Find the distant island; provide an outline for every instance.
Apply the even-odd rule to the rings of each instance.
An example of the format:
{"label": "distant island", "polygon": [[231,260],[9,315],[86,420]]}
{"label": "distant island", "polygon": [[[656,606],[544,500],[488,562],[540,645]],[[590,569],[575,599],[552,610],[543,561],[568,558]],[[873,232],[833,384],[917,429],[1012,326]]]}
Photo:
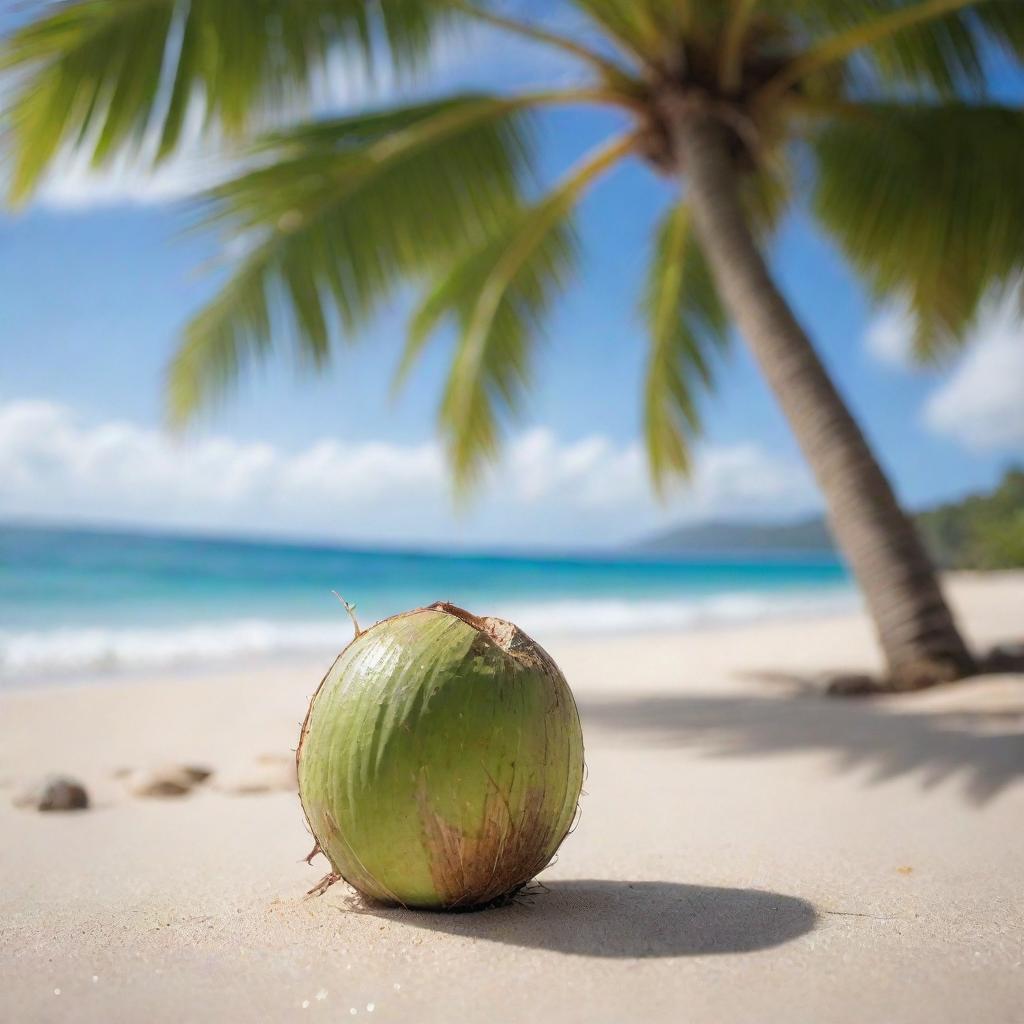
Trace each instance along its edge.
{"label": "distant island", "polygon": [[766,523],[738,521],[713,521],[681,526],[641,541],[635,547],[640,550],[653,553],[705,553],[712,551],[735,553],[759,553],[768,552],[801,554],[806,553],[831,554],[835,552],[834,543],[824,518],[817,516],[792,522]]}
{"label": "distant island", "polygon": [[[919,512],[915,519],[936,561],[945,568],[972,569],[1024,568],[1024,469],[1010,469],[994,490]],[[834,554],[836,549],[824,517],[814,516],[791,522],[769,523],[734,521],[715,521],[682,526],[642,540],[634,546],[637,551],[665,554],[705,553],[712,551],[727,553]]]}

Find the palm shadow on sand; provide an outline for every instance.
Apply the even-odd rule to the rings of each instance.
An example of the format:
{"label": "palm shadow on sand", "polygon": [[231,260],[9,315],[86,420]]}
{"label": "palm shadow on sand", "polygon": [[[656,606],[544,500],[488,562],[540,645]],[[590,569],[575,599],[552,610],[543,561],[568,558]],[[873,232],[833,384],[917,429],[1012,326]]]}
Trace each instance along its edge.
{"label": "palm shadow on sand", "polygon": [[[955,783],[971,805],[982,806],[1024,775],[1024,731],[1020,715],[969,711],[938,713],[907,711],[891,713],[883,700],[843,701],[797,692],[785,697],[685,694],[581,704],[584,725],[642,739],[642,743],[698,748],[705,756],[727,758],[764,758],[790,753],[819,751],[832,754],[835,772],[865,770],[868,784],[878,784],[901,777],[914,778],[925,790],[946,783]],[[774,680],[798,684],[799,678],[775,675]]]}
{"label": "palm shadow on sand", "polygon": [[768,891],[692,885],[660,881],[622,881],[589,879],[550,882],[543,890],[522,897],[508,905],[477,913],[447,914],[367,907],[366,912],[434,931],[510,945],[592,957],[621,958],[653,958],[750,952],[777,946],[812,930],[817,917],[812,905],[803,899]]}

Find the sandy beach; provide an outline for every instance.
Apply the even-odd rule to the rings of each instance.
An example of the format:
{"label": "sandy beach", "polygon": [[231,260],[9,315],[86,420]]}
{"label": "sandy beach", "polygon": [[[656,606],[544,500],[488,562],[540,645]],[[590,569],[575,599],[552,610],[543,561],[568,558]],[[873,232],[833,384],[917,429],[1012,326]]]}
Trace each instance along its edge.
{"label": "sandy beach", "polygon": [[[991,676],[897,700],[839,701],[818,696],[812,682],[823,669],[872,669],[878,662],[866,620],[850,615],[699,632],[566,640],[549,644],[575,691],[584,723],[589,773],[580,823],[536,888],[511,906],[474,914],[444,915],[365,907],[339,884],[317,899],[303,898],[325,867],[302,862],[310,844],[295,792],[277,783],[324,665],[306,664],[6,692],[0,696],[0,1019],[12,1021],[228,1021],[299,1020],[625,1022],[1020,1021],[1024,991],[1024,676]],[[953,578],[950,595],[978,647],[1024,637],[1024,573]],[[12,806],[17,790],[50,771],[81,778],[94,800],[88,811],[48,815]],[[184,798],[141,798],[127,792],[124,772],[164,763],[209,765],[214,776]]]}

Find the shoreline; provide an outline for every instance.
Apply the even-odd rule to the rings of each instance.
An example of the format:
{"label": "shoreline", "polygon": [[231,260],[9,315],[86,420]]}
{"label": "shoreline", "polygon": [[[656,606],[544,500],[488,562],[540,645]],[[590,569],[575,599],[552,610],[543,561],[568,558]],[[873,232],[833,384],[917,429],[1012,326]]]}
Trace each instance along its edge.
{"label": "shoreline", "polygon": [[34,542],[14,551],[0,604],[0,685],[31,685],[47,678],[97,678],[116,668],[120,675],[159,672],[168,667],[210,668],[274,656],[299,658],[335,652],[349,625],[331,591],[339,591],[356,604],[363,622],[446,599],[511,621],[542,642],[555,643],[568,636],[685,628],[779,616],[789,608],[816,610],[824,603],[844,610],[851,605],[849,576],[837,561],[754,558],[623,559],[605,551],[603,558],[497,558],[489,555],[427,556],[388,552],[286,548],[170,538],[93,534],[79,540],[63,535],[59,543]]}
{"label": "shoreline", "polygon": [[[497,612],[485,606],[484,613],[508,617],[548,647],[618,638],[639,638],[713,632],[758,625],[833,618],[859,613],[861,597],[851,585],[810,589],[790,588],[774,592],[734,591],[690,597],[626,598],[616,600],[577,598],[542,602],[523,618],[521,614],[531,606],[524,601],[496,602]],[[47,634],[23,632],[33,643],[60,644],[81,635],[114,638],[106,640],[116,651],[119,642],[137,650],[151,633],[157,650],[173,636],[186,637],[199,632],[205,639],[221,628],[241,632],[240,644],[255,631],[268,630],[281,638],[281,646],[259,651],[244,647],[206,656],[191,653],[173,654],[147,662],[130,656],[121,660],[114,653],[76,664],[70,656],[65,664],[0,674],[0,693],[42,688],[90,686],[131,681],[155,676],[188,679],[198,675],[247,670],[254,671],[332,657],[348,642],[348,619],[324,619],[319,621],[243,619],[203,624],[183,623],[178,630],[157,631],[146,628],[88,628],[54,629]],[[557,622],[548,629],[536,629],[546,608]],[[308,640],[288,647],[287,637],[290,627]],[[337,647],[311,638],[337,634]],[[76,677],[72,683],[60,679],[60,675]],[[564,625],[567,610],[574,625]]]}
{"label": "shoreline", "polygon": [[[676,636],[696,636],[767,626],[849,619],[864,614],[860,595],[854,586],[825,586],[818,595],[813,590],[783,590],[752,595],[748,592],[707,595],[712,602],[720,601],[719,612],[689,622],[615,625],[596,624],[584,629],[555,627],[546,632],[525,628],[537,640],[551,648],[623,640],[655,641]],[[283,647],[260,652],[246,650],[210,656],[169,656],[164,663],[141,664],[129,662],[103,667],[73,664],[0,676],[0,694],[53,689],[144,684],[150,681],[180,680],[185,682],[205,677],[286,670],[291,665],[313,666],[328,663],[349,640],[349,624],[346,618],[326,619],[314,623],[298,620],[293,624],[298,630],[314,629],[337,635],[337,646],[326,643]],[[943,575],[944,585],[955,593],[979,587],[994,593],[1024,581],[1024,570],[954,571]],[[744,611],[741,603],[752,596],[764,602],[762,606]],[[652,603],[689,608],[685,600],[658,599]],[[288,620],[271,623],[275,630],[287,632]],[[623,600],[623,604],[641,608],[653,602]],[[770,602],[777,597],[785,607],[773,609]],[[820,596],[824,606],[815,606],[815,599]],[[203,628],[216,631],[218,622]],[[556,608],[565,602],[551,601]],[[254,625],[268,625],[258,620]]]}
{"label": "shoreline", "polygon": [[[115,663],[109,667],[69,665],[65,667],[18,673],[5,677],[0,673],[0,693],[41,688],[90,686],[144,679],[150,676],[192,678],[202,674],[215,674],[245,669],[257,671],[331,657],[347,643],[348,621],[336,623],[325,620],[319,623],[297,622],[296,628],[330,632],[337,626],[339,646],[336,650],[325,646],[284,647],[259,653],[245,651],[214,656],[172,658],[163,664]],[[635,623],[595,625],[587,628],[556,627],[543,635],[543,643],[553,646],[619,638],[635,639],[740,629],[755,625],[835,618],[857,614],[861,598],[852,588],[836,588],[822,595],[826,607],[815,607],[816,595],[801,591],[797,602],[790,593],[777,596],[790,599],[789,605],[776,611],[767,606],[748,612],[697,614],[696,620],[673,625],[658,621],[646,627]],[[748,594],[721,594],[710,598],[725,605],[748,600]],[[53,678],[60,672],[77,677],[74,682],[64,682]],[[284,622],[274,622],[272,628],[286,633],[287,627]],[[769,603],[775,594],[757,595]],[[260,621],[251,625],[272,625]],[[230,622],[223,624],[229,628],[237,624]]]}

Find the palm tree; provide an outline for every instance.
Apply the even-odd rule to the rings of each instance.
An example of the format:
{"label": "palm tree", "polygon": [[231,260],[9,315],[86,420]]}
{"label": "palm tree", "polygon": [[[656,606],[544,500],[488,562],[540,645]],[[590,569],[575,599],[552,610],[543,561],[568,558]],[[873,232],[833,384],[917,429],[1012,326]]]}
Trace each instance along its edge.
{"label": "palm tree", "polygon": [[[222,290],[191,322],[167,377],[171,416],[182,422],[281,339],[319,366],[327,361],[335,338],[352,334],[400,287],[412,281],[423,293],[411,320],[402,376],[440,326],[454,326],[458,338],[440,408],[440,424],[457,482],[466,484],[499,447],[502,426],[529,381],[531,350],[542,320],[570,279],[576,253],[573,218],[579,198],[619,161],[639,157],[678,186],[653,242],[643,306],[650,342],[644,401],[646,440],[655,484],[687,471],[701,389],[710,386],[714,356],[734,320],[774,392],[818,480],[835,536],[862,589],[888,663],[888,686],[907,689],[966,674],[973,664],[921,543],[856,423],[774,280],[764,254],[774,228],[794,200],[803,199],[877,297],[904,301],[916,319],[915,352],[932,361],[956,349],[988,289],[1008,286],[1024,262],[1024,114],[990,101],[985,64],[996,50],[1024,59],[1024,3],[1014,0],[576,0],[560,6],[580,27],[572,34],[469,0],[68,0],[38,4],[38,17],[11,33],[2,60],[15,84],[7,112],[11,198],[24,201],[62,151],[86,151],[98,166],[129,149],[163,161],[180,147],[191,118],[222,136],[249,139],[249,163],[202,200],[209,221],[229,231],[241,256]],[[512,95],[461,94],[340,117],[288,120],[329,61],[416,73],[437,35],[478,22],[559,50],[579,66],[579,83]],[[543,196],[532,186],[530,118],[539,107],[604,105],[621,113],[623,132],[586,156]]]}

